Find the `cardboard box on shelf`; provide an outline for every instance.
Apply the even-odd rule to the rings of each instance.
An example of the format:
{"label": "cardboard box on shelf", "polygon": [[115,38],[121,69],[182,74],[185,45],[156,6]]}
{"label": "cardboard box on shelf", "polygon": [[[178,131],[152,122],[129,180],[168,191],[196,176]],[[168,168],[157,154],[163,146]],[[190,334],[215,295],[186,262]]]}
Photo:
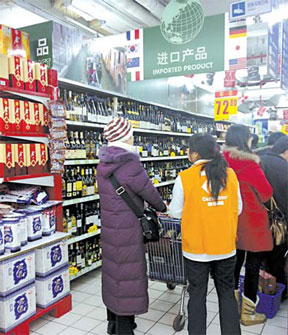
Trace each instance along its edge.
{"label": "cardboard box on shelf", "polygon": [[67,264],[59,270],[53,273],[46,277],[36,277],[36,305],[42,308],[45,308],[56,302],[69,294],[70,290],[69,269]]}
{"label": "cardboard box on shelf", "polygon": [[22,59],[23,73],[24,86],[25,90],[35,92],[36,90],[35,71],[35,66],[33,61],[32,60]]}
{"label": "cardboard box on shelf", "polygon": [[15,164],[15,174],[20,176],[23,175],[27,175],[27,166],[25,153],[26,151],[26,147],[25,149],[26,144],[21,143],[17,143],[13,145],[14,150]]}
{"label": "cardboard box on shelf", "polygon": [[15,175],[15,166],[14,155],[13,144],[11,143],[0,143],[0,176],[1,178],[10,177],[14,177]]}
{"label": "cardboard box on shelf", "polygon": [[11,132],[13,131],[14,117],[13,107],[12,105],[11,107],[10,99],[4,98],[0,98],[0,131],[3,132]]}
{"label": "cardboard box on shelf", "polygon": [[0,53],[6,55],[8,55],[12,50],[12,33],[11,28],[4,25],[0,25]]}
{"label": "cardboard box on shelf", "polygon": [[20,89],[24,90],[23,71],[22,62],[20,57],[16,56],[9,56],[9,67],[8,65],[9,71],[9,76],[10,86],[14,88]]}
{"label": "cardboard box on shelf", "polygon": [[35,70],[36,88],[37,92],[43,93],[47,93],[48,84],[48,80],[47,65],[39,63],[35,63]]}
{"label": "cardboard box on shelf", "polygon": [[23,47],[22,40],[22,33],[20,30],[11,28],[12,45],[12,49],[10,53],[8,52],[9,55],[17,56],[22,58],[25,57],[26,57],[26,52]]}
{"label": "cardboard box on shelf", "polygon": [[23,49],[25,52],[25,57],[26,59],[30,59],[30,38],[28,33],[22,31],[22,43]]}
{"label": "cardboard box on shelf", "polygon": [[27,286],[35,281],[35,251],[32,251],[0,262],[0,296],[7,296],[23,287]]}
{"label": "cardboard box on shelf", "polygon": [[20,103],[20,101],[15,99],[10,99],[10,108],[12,112],[14,115],[14,122],[12,125],[13,132],[17,132],[20,133],[22,132],[23,118],[23,114],[21,110]]}
{"label": "cardboard box on shelf", "polygon": [[9,87],[9,80],[8,63],[8,56],[0,53],[0,86],[3,87]]}
{"label": "cardboard box on shelf", "polygon": [[68,263],[68,249],[67,242],[63,241],[55,243],[36,249],[36,275],[39,277],[46,277],[52,273],[58,270]]}
{"label": "cardboard box on shelf", "polygon": [[37,145],[36,143],[36,153],[37,165],[38,165],[37,169],[38,173],[45,173],[49,171],[47,161],[48,163],[48,149],[46,145],[42,143],[38,143]]}
{"label": "cardboard box on shelf", "polygon": [[33,316],[36,312],[36,296],[35,283],[25,287],[6,297],[0,297],[0,332],[8,332],[16,326]]}
{"label": "cardboard box on shelf", "polygon": [[31,105],[29,106],[32,107],[32,120],[33,127],[32,125],[31,131],[38,133],[42,133],[43,131],[43,109],[42,107],[43,105],[39,103],[32,103],[32,106]]}
{"label": "cardboard box on shelf", "polygon": [[30,106],[31,108],[31,103],[27,101],[21,101],[20,104],[21,111],[23,116],[23,120],[22,131],[24,132],[29,131],[27,132],[31,131],[31,113]]}

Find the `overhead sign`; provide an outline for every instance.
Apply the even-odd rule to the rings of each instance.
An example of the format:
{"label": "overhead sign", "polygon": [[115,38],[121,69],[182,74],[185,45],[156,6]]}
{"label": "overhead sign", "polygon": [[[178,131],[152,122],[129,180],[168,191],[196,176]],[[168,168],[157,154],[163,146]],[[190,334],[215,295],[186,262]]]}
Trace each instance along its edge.
{"label": "overhead sign", "polygon": [[[186,75],[215,72],[224,70],[225,17],[221,14],[215,16],[205,17],[203,28],[196,38],[189,42],[175,45],[168,42],[163,36],[159,26],[141,29],[135,40],[139,45],[137,54],[132,58],[129,54],[128,73],[128,80],[133,81]],[[187,25],[179,24],[178,29],[187,29]],[[131,37],[135,35],[133,31],[129,33],[130,38],[129,42],[131,43]],[[135,57],[139,57],[136,62]]]}
{"label": "overhead sign", "polygon": [[278,58],[279,50],[279,39],[280,27],[280,23],[275,23],[270,29],[269,27],[268,42],[268,53],[267,66],[268,74],[270,74],[274,80],[277,80],[278,74],[278,69],[279,61],[278,63],[279,56]]}
{"label": "overhead sign", "polygon": [[246,0],[244,1],[235,1],[230,3],[230,7],[229,14],[230,21],[234,21],[236,20],[243,19],[250,16],[254,16],[270,12],[272,11],[272,4],[271,0]]}
{"label": "overhead sign", "polygon": [[229,70],[227,71],[225,71],[224,86],[225,87],[235,87],[236,83],[236,71],[231,70],[231,71]]}
{"label": "overhead sign", "polygon": [[287,92],[288,92],[288,20],[286,19],[287,20],[283,20],[282,29],[282,56],[281,75],[281,88]]}
{"label": "overhead sign", "polygon": [[214,110],[214,120],[217,121],[225,120],[229,120],[230,115],[234,115],[237,114],[238,106],[238,91],[236,90],[231,90],[229,91],[223,91],[217,92],[215,93]]}

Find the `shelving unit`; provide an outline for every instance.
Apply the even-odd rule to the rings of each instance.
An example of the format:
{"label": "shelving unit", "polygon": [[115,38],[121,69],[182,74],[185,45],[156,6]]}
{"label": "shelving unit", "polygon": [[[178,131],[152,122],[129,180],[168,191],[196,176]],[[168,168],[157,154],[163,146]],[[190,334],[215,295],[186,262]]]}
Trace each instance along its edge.
{"label": "shelving unit", "polygon": [[14,88],[9,88],[2,86],[0,86],[0,96],[16,96],[24,98],[30,100],[36,101],[42,103],[46,106],[48,106],[48,103],[50,99],[49,95],[47,94],[36,92],[29,92],[25,90]]}
{"label": "shelving unit", "polygon": [[96,269],[101,267],[102,265],[102,260],[100,260],[94,263],[89,267],[87,267],[79,271],[77,274],[70,276],[70,281],[76,280],[75,279],[80,277],[87,273],[92,271]]}
{"label": "shelving unit", "polygon": [[47,146],[49,143],[49,141],[48,134],[32,133],[20,133],[0,132],[0,136],[3,137],[13,138],[21,140],[37,142],[46,144]]}
{"label": "shelving unit", "polygon": [[63,207],[71,206],[71,205],[83,203],[95,200],[99,200],[99,194],[94,194],[96,195],[86,196],[88,197],[79,198],[68,200],[64,200],[63,203]]}
{"label": "shelving unit", "polygon": [[172,181],[168,181],[162,182],[158,184],[154,184],[154,185],[156,188],[160,187],[167,186],[171,185],[175,183],[175,180],[170,180]]}
{"label": "shelving unit", "polygon": [[21,184],[25,184],[36,185],[52,187],[54,186],[54,177],[52,174],[48,173],[44,173],[42,174],[35,174],[19,176],[11,177],[0,178],[0,183],[11,182]]}
{"label": "shelving unit", "polygon": [[99,236],[101,233],[101,229],[98,229],[96,232],[83,234],[79,236],[73,237],[68,240],[68,245],[73,244],[78,242],[95,236]]}

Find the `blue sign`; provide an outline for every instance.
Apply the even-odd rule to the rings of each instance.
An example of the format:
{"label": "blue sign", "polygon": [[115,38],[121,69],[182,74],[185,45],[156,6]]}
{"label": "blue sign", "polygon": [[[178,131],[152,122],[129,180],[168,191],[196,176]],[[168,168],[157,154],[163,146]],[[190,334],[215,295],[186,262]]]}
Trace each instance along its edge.
{"label": "blue sign", "polygon": [[275,81],[277,81],[278,73],[278,67],[279,47],[279,39],[280,27],[280,23],[276,23],[269,29],[268,40],[268,50],[267,67],[268,73],[272,76]]}
{"label": "blue sign", "polygon": [[232,19],[236,19],[240,17],[246,16],[246,6],[245,1],[241,1],[243,2],[232,3],[232,11],[231,13]]}
{"label": "blue sign", "polygon": [[282,44],[282,57],[281,76],[281,85],[282,89],[288,92],[288,21],[287,19],[283,21]]}
{"label": "blue sign", "polygon": [[[266,13],[271,12],[272,8],[272,4],[271,0],[247,0],[245,1],[235,1],[231,3],[230,4],[230,21],[234,21],[236,20],[243,19],[250,16],[254,16]],[[277,2],[279,0],[273,0],[274,2],[276,1]],[[275,3],[273,3],[274,5],[275,7]]]}

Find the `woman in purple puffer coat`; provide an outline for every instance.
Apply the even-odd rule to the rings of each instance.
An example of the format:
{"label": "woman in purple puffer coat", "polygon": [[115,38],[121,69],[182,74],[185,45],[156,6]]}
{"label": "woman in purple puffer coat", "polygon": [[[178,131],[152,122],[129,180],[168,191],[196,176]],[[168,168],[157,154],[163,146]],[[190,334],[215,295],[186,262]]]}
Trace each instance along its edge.
{"label": "woman in purple puffer coat", "polygon": [[119,182],[127,191],[139,208],[144,208],[144,199],[158,211],[165,211],[166,207],[143,167],[133,145],[133,130],[130,123],[122,118],[115,118],[104,128],[104,135],[108,142],[108,146],[103,147],[100,152],[100,161],[97,171],[98,188],[100,197],[101,213],[101,231],[103,262],[102,273],[102,294],[104,303],[107,307],[108,321],[108,334],[134,334],[133,329],[136,325],[134,321],[134,316],[148,312],[148,282],[142,230],[139,220],[122,199],[116,194],[109,178],[112,173]]}

